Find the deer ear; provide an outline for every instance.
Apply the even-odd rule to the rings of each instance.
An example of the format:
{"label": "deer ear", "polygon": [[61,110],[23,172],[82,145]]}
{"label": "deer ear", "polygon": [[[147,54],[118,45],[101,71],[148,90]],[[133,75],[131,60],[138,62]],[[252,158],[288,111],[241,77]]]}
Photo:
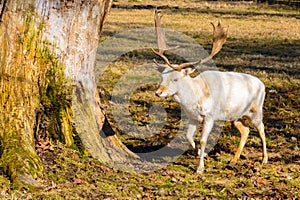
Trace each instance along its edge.
{"label": "deer ear", "polygon": [[186,69],[182,69],[182,72],[184,76],[187,76],[193,73],[195,70],[194,68],[184,68]]}
{"label": "deer ear", "polygon": [[166,69],[164,66],[162,66],[158,65],[160,66],[155,66],[155,69],[161,73]]}

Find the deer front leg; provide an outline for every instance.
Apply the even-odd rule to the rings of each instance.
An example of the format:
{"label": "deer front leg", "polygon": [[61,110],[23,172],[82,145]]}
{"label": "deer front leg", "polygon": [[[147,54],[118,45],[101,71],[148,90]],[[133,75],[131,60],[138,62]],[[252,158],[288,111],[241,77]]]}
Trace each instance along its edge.
{"label": "deer front leg", "polygon": [[197,174],[198,173],[202,174],[204,170],[204,165],[205,149],[208,137],[212,129],[214,122],[214,120],[210,117],[206,117],[204,120],[203,128],[202,133],[201,141],[200,142],[201,146],[200,155],[200,161],[199,166],[197,170]]}
{"label": "deer front leg", "polygon": [[195,147],[195,145],[194,138],[193,140],[196,131],[197,131],[198,126],[199,122],[195,120],[189,120],[188,128],[187,132],[186,137],[188,141],[195,150],[196,145]]}

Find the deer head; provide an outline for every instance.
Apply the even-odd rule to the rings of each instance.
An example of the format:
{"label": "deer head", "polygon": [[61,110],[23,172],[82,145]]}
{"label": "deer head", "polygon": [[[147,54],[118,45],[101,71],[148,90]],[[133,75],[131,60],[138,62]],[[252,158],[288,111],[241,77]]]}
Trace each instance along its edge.
{"label": "deer head", "polygon": [[162,74],[162,82],[159,88],[156,92],[156,95],[162,97],[171,96],[177,93],[177,91],[192,78],[188,75],[193,72],[196,65],[205,63],[212,59],[221,49],[226,40],[228,28],[224,29],[221,25],[220,20],[216,27],[212,22],[213,30],[213,43],[211,52],[209,56],[203,59],[199,59],[198,61],[182,63],[180,64],[171,64],[168,59],[164,54],[165,51],[169,50],[166,43],[165,32],[161,22],[161,17],[158,10],[155,10],[154,21],[155,19],[155,28],[156,32],[157,40],[158,51],[151,49],[154,53],[164,60],[165,64],[159,64],[154,58],[154,63],[159,67]]}

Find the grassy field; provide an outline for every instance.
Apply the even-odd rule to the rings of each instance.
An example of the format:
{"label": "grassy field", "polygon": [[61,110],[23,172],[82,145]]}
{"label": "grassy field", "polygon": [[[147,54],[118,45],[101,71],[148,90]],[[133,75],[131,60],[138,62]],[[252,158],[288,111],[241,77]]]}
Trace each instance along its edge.
{"label": "grassy field", "polygon": [[[196,174],[198,159],[197,151],[188,150],[174,162],[164,168],[153,172],[137,173],[130,173],[112,169],[102,165],[92,158],[83,156],[77,151],[65,148],[59,144],[55,146],[53,152],[40,150],[39,154],[43,160],[47,172],[44,182],[46,188],[34,193],[26,191],[10,191],[6,179],[0,179],[0,198],[9,199],[25,198],[30,199],[248,199],[300,199],[300,151],[299,147],[300,133],[300,11],[289,7],[257,5],[253,3],[245,3],[201,2],[194,0],[168,0],[164,1],[150,0],[134,0],[128,1],[121,0],[115,1],[104,26],[101,41],[109,39],[116,34],[132,29],[153,27],[153,14],[156,6],[164,13],[163,20],[165,27],[185,34],[209,50],[211,46],[211,29],[210,22],[216,22],[219,18],[224,25],[229,25],[229,32],[227,42],[222,50],[214,60],[219,71],[235,71],[247,73],[257,76],[265,83],[267,92],[264,108],[264,122],[266,127],[267,147],[269,155],[269,162],[266,166],[261,164],[262,148],[257,132],[252,129],[248,140],[237,166],[231,167],[227,164],[233,156],[239,142],[239,133],[227,123],[223,128],[217,144],[209,153],[205,161],[206,169],[203,175]],[[108,67],[99,78],[99,92],[102,98],[104,109],[113,128],[128,148],[135,152],[150,151],[169,144],[176,134],[179,126],[180,116],[180,107],[172,98],[162,99],[156,97],[154,93],[160,81],[142,85],[129,96],[129,112],[131,118],[137,126],[144,128],[152,123],[159,122],[159,119],[152,119],[149,113],[152,105],[158,105],[166,109],[166,125],[155,134],[143,137],[131,134],[119,128],[114,118],[111,107],[113,103],[110,98],[117,84],[124,75],[146,62],[150,63],[155,56],[149,50],[138,50],[124,54]],[[195,140],[200,138],[200,129]],[[173,62],[179,61],[174,57]]]}

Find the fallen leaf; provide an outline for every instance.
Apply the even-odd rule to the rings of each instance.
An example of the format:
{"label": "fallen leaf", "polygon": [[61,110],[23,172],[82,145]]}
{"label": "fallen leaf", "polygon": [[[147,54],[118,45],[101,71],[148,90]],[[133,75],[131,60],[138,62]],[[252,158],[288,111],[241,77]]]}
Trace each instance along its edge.
{"label": "fallen leaf", "polygon": [[284,168],[281,167],[277,168],[277,173],[279,173],[279,174],[283,173],[283,169]]}
{"label": "fallen leaf", "polygon": [[52,147],[50,142],[46,140],[47,141],[43,140],[41,140],[38,142],[39,148],[41,148],[43,151],[48,150],[53,151],[54,150],[53,147]]}
{"label": "fallen leaf", "polygon": [[268,181],[267,181],[264,179],[257,179],[256,182],[264,185],[268,185],[269,184]]}
{"label": "fallen leaf", "polygon": [[47,193],[48,192],[54,191],[52,190],[55,189],[57,187],[55,182],[52,181],[51,186],[46,189]]}
{"label": "fallen leaf", "polygon": [[293,98],[295,97],[295,94],[291,93],[287,96],[292,99]]}
{"label": "fallen leaf", "polygon": [[75,178],[73,182],[73,183],[78,184],[82,184],[83,183],[82,179],[78,178]]}
{"label": "fallen leaf", "polygon": [[171,179],[172,182],[177,182],[177,179],[173,177]]}
{"label": "fallen leaf", "polygon": [[297,138],[295,137],[291,137],[291,141],[296,142],[297,140]]}
{"label": "fallen leaf", "polygon": [[247,196],[252,195],[259,194],[256,192],[252,191],[248,191],[246,192]]}
{"label": "fallen leaf", "polygon": [[286,173],[282,173],[281,176],[288,179],[289,180],[293,179],[292,178],[290,174]]}

